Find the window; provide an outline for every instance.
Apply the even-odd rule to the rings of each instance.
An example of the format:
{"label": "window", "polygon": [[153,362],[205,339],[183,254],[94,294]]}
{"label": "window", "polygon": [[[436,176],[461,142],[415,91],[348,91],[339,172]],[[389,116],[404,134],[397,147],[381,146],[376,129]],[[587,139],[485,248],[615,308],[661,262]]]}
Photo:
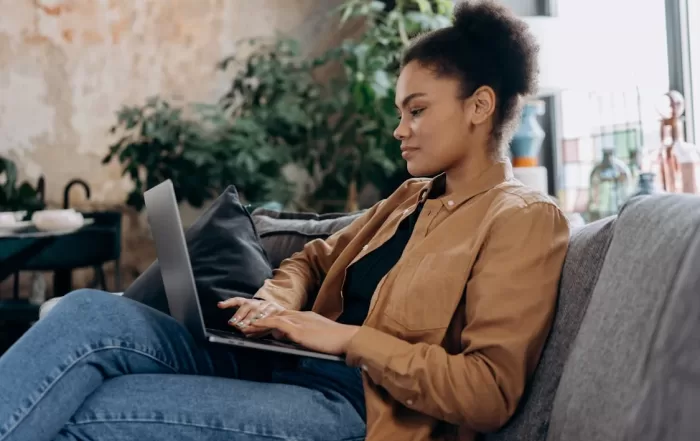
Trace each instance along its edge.
{"label": "window", "polygon": [[691,89],[686,95],[686,101],[690,101],[693,111],[692,113],[694,118],[693,124],[695,136],[694,142],[700,145],[700,1],[694,0],[687,0],[687,6],[689,38]]}
{"label": "window", "polygon": [[664,1],[614,0],[557,0],[558,16],[581,31],[574,38],[585,41],[584,52],[572,51],[570,63],[581,63],[581,71],[572,85],[561,94],[562,179],[558,195],[563,209],[572,212],[585,212],[588,201],[589,180],[592,169],[602,156],[602,148],[612,147],[620,159],[630,163],[635,156],[644,159],[645,153],[660,146],[658,115],[654,107],[661,96],[668,91],[669,80],[665,9]]}

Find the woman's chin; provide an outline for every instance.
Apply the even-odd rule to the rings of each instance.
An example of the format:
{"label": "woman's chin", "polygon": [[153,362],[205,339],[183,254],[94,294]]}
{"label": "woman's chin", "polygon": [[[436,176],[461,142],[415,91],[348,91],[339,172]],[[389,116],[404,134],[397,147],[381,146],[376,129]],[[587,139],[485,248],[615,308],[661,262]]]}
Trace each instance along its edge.
{"label": "woman's chin", "polygon": [[406,166],[409,174],[414,177],[420,177],[431,176],[435,174],[434,170],[430,167],[426,166],[426,164],[422,164],[417,161],[407,161]]}

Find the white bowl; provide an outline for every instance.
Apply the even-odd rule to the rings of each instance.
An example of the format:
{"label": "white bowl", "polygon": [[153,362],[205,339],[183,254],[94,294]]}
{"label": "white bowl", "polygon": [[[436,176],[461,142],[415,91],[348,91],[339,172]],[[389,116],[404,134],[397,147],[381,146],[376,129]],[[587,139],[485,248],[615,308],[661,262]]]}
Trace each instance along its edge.
{"label": "white bowl", "polygon": [[0,212],[0,226],[12,226],[16,224],[17,223],[17,219],[14,213],[15,212]]}
{"label": "white bowl", "polygon": [[32,217],[32,221],[37,229],[41,231],[56,231],[73,230],[82,227],[84,224],[84,219],[81,213],[77,212],[73,209],[67,209],[65,210],[44,210],[35,212]]}

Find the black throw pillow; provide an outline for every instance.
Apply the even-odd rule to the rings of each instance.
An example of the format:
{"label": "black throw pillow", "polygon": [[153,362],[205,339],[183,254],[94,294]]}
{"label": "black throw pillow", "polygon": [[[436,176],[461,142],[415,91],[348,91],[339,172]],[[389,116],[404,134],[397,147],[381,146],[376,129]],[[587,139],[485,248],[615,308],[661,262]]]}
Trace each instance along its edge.
{"label": "black throw pillow", "polygon": [[[203,314],[207,328],[228,329],[227,323],[234,311],[217,309],[217,302],[234,297],[252,297],[263,284],[265,280],[272,277],[272,269],[259,239],[255,226],[249,213],[241,204],[235,187],[230,185],[185,233],[187,245]],[[153,264],[130,285],[123,295],[169,314],[169,308],[157,259]]]}

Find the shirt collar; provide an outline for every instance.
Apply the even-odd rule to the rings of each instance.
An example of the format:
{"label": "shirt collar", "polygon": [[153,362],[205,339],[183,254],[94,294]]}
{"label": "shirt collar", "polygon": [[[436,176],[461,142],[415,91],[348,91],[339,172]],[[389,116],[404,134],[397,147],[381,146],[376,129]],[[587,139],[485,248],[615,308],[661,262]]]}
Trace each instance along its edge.
{"label": "shirt collar", "polygon": [[445,190],[446,180],[446,175],[443,173],[430,180],[423,188],[420,193],[419,200],[423,203],[429,196],[434,196],[441,201],[444,207],[451,211],[459,207],[473,197],[489,190],[504,182],[513,178],[511,163],[507,161],[499,161],[486,169],[479,174],[470,179],[464,187],[456,190],[448,197],[443,195]]}

